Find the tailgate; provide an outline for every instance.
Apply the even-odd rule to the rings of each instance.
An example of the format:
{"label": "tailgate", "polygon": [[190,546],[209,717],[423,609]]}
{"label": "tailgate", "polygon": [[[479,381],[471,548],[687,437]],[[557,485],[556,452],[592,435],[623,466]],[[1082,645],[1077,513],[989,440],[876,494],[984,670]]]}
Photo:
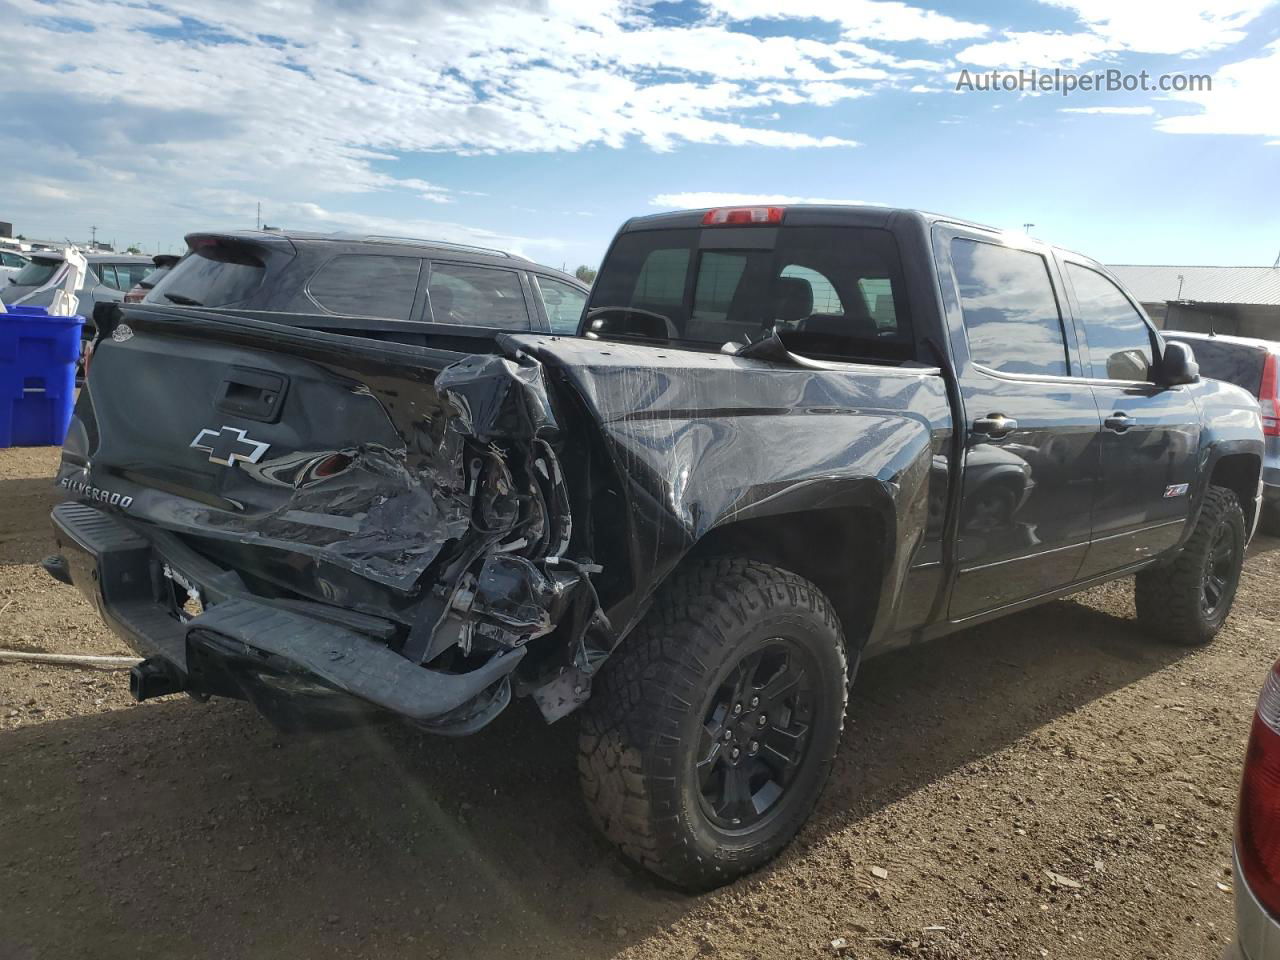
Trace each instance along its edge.
{"label": "tailgate", "polygon": [[463,537],[470,524],[463,437],[449,424],[457,409],[435,389],[436,375],[461,355],[236,318],[141,306],[115,311],[96,348],[65,446],[59,481],[72,495],[117,506],[128,516],[179,533],[203,537],[216,549],[251,548],[265,577],[279,581],[302,575],[319,560],[373,581],[404,590],[410,588],[449,542]]}

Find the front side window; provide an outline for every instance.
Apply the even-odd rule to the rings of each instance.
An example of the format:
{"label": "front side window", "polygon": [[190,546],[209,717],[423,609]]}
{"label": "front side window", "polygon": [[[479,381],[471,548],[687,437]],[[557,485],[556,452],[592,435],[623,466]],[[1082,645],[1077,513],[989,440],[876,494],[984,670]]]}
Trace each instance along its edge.
{"label": "front side window", "polygon": [[539,275],[537,283],[553,333],[561,335],[573,335],[577,333],[579,322],[587,300],[587,293],[567,283]]}
{"label": "front side window", "polygon": [[114,289],[120,289],[120,285],[113,265],[103,263],[95,265],[90,268],[104,286]]}
{"label": "front side window", "polygon": [[422,263],[418,257],[409,257],[355,254],[337,256],[325,263],[308,283],[308,294],[326,311],[345,316],[363,316],[410,320]]}
{"label": "front side window", "polygon": [[530,320],[518,276],[514,271],[450,263],[432,263],[428,291],[432,320],[436,323],[522,331],[530,329]]}
{"label": "front side window", "polygon": [[956,237],[951,244],[952,263],[957,280],[971,360],[998,372],[1037,375],[1067,376],[1069,372],[1063,327],[1046,260],[1040,255],[985,242]]}
{"label": "front side window", "polygon": [[1097,271],[1068,262],[1067,270],[1079,306],[1094,377],[1130,381],[1147,381],[1150,376],[1153,358],[1149,329],[1129,301],[1114,283]]}

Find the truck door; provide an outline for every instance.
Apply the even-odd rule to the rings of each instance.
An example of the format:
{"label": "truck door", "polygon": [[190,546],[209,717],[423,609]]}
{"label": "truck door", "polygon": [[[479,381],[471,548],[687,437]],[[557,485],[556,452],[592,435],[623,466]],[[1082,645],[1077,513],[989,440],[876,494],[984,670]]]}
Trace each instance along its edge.
{"label": "truck door", "polygon": [[1043,247],[1028,238],[1023,246],[988,234],[936,227],[935,246],[964,408],[966,436],[956,551],[958,570],[950,601],[949,619],[959,620],[1068,585],[1077,578],[1091,539],[1091,513],[1099,482],[1100,419],[1089,384],[1081,376],[1073,329],[1064,320],[1064,296],[1054,263]]}
{"label": "truck door", "polygon": [[1082,578],[1118,570],[1176,545],[1188,519],[1199,444],[1200,414],[1186,386],[1163,387],[1151,382],[1156,337],[1139,310],[1113,281],[1095,267],[1066,256],[1065,271],[1083,359],[1091,369],[1092,387],[1102,421],[1101,446],[1101,484],[1094,510],[1093,541],[1081,571]]}

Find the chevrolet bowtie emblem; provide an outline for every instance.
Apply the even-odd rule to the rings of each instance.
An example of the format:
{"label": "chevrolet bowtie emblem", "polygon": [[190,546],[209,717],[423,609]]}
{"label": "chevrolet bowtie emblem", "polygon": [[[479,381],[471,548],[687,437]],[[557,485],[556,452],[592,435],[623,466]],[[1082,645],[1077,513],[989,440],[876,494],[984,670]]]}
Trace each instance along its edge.
{"label": "chevrolet bowtie emblem", "polygon": [[256,463],[260,460],[269,448],[270,444],[248,438],[246,431],[224,425],[220,430],[205,428],[200,431],[189,445],[191,448],[207,452],[209,461],[226,466],[234,466],[237,461]]}

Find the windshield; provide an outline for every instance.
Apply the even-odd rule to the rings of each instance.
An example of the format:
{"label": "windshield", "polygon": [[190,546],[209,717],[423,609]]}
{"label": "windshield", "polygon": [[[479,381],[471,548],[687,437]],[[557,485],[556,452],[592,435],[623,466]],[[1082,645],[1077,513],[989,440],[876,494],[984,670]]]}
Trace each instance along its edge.
{"label": "windshield", "polygon": [[776,331],[794,351],[818,355],[902,360],[914,358],[914,341],[907,312],[898,251],[892,235],[881,229],[854,227],[715,227],[630,232],[619,235],[594,285],[588,310],[609,322],[592,327],[608,336],[655,337],[718,348],[726,343],[748,343]]}
{"label": "windshield", "polygon": [[215,307],[237,303],[247,298],[261,285],[265,274],[265,265],[251,248],[241,244],[221,243],[207,243],[190,252],[156,283],[146,297],[145,302]]}
{"label": "windshield", "polygon": [[54,275],[63,262],[61,260],[33,259],[13,277],[14,284],[24,286],[38,286],[48,282]]}

